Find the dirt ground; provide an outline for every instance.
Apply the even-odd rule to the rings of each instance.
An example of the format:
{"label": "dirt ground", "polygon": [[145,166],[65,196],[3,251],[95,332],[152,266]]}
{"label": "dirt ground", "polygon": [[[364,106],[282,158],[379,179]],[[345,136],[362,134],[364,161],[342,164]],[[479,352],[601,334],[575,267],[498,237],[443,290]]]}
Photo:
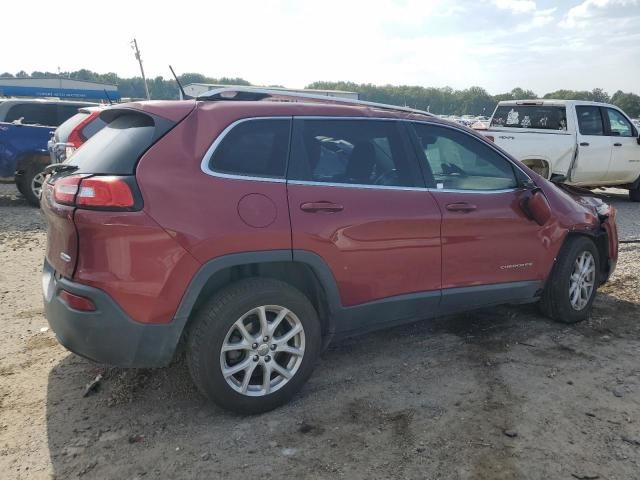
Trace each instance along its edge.
{"label": "dirt ground", "polygon": [[[40,279],[45,233],[38,209],[29,208],[12,187],[0,186],[0,363],[0,479],[22,479],[289,478],[408,479],[640,479],[640,244],[623,244],[618,268],[610,283],[600,291],[591,320],[577,326],[566,326],[547,321],[533,305],[484,310],[401,327],[334,344],[323,356],[311,380],[292,403],[268,414],[248,418],[235,416],[205,402],[191,384],[184,363],[157,370],[126,370],[101,367],[67,352],[58,345],[42,313]],[[625,209],[625,232],[640,226],[640,206],[618,199]],[[83,398],[84,387],[101,372],[104,376],[96,393]]]}

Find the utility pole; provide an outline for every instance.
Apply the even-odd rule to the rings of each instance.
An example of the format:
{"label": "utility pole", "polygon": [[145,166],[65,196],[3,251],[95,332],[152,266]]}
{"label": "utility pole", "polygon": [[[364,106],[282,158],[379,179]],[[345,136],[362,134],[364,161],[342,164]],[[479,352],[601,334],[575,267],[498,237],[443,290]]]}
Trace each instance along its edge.
{"label": "utility pole", "polygon": [[135,58],[138,60],[145,89],[146,96],[147,100],[150,100],[150,96],[145,75],[142,62],[140,53],[136,39],[134,38],[132,42],[131,43],[132,49],[134,50]]}

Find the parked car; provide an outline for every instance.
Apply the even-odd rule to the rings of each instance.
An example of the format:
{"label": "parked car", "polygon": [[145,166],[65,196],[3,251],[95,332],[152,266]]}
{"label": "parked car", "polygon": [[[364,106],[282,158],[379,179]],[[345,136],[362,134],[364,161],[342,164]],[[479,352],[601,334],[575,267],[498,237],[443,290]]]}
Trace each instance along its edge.
{"label": "parked car", "polygon": [[85,107],[78,109],[78,113],[73,116],[60,125],[52,134],[48,144],[48,148],[51,163],[61,163],[68,159],[81,145],[103,128],[107,124],[98,116],[105,107],[99,106],[93,107]]}
{"label": "parked car", "polygon": [[593,102],[569,100],[528,100],[524,101],[501,101],[494,112],[488,129],[482,132],[516,158],[546,178],[574,185],[589,187],[607,186],[628,189],[631,200],[640,202],[640,142],[637,129],[626,114],[614,105]]}
{"label": "parked car", "polygon": [[15,181],[17,188],[25,197],[29,203],[35,206],[39,205],[39,198],[43,177],[42,171],[49,162],[49,157],[47,145],[51,132],[58,126],[70,117],[77,113],[78,108],[95,104],[84,102],[75,102],[55,100],[27,99],[8,99],[0,103],[0,180],[7,181]]}
{"label": "parked car", "polygon": [[46,316],[60,343],[73,352],[99,362],[126,367],[159,367],[169,364],[181,345],[185,345],[188,367],[196,385],[206,397],[233,411],[256,414],[286,403],[310,377],[322,348],[335,339],[389,326],[498,304],[537,302],[551,319],[572,324],[588,317],[596,291],[615,268],[618,244],[614,210],[597,198],[554,185],[472,130],[421,112],[382,105],[246,88],[214,90],[197,101],[140,102],[106,108],[99,116],[108,124],[66,162],[48,167],[51,173],[43,190],[42,209],[49,229],[42,283]]}

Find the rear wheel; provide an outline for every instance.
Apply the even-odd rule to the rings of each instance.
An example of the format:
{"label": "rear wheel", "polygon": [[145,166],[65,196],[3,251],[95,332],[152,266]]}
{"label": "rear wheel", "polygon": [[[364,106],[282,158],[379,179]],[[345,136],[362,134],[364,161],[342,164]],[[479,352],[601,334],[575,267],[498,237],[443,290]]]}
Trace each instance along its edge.
{"label": "rear wheel", "polygon": [[304,295],[288,284],[270,279],[248,279],[237,283],[219,292],[197,313],[187,341],[187,360],[190,372],[195,384],[204,395],[224,408],[245,414],[261,413],[275,408],[287,402],[303,385],[311,374],[320,351],[321,339],[320,325],[315,309]]}
{"label": "rear wheel", "polygon": [[40,196],[45,177],[44,171],[45,165],[32,161],[27,163],[22,174],[16,177],[16,185],[18,189],[25,197],[29,204],[38,207],[40,203]]}
{"label": "rear wheel", "polygon": [[541,307],[545,315],[554,320],[565,323],[575,323],[586,319],[590,313],[599,283],[599,253],[595,245],[589,238],[583,237],[569,238],[560,253],[559,257],[545,288],[541,302]]}

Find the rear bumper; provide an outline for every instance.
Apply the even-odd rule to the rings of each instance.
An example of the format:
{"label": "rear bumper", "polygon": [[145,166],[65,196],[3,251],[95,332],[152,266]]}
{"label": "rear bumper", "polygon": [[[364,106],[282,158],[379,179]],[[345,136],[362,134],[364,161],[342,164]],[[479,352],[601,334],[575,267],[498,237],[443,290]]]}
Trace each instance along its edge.
{"label": "rear bumper", "polygon": [[[175,321],[165,325],[145,324],[130,319],[111,297],[101,290],[71,281],[57,274],[51,265],[45,260],[43,271],[43,289],[45,312],[50,326],[60,343],[70,351],[94,361],[120,367],[133,367],[148,368],[165,366],[170,363],[174,355],[182,330]],[[97,310],[89,312],[72,309],[58,297],[58,293],[61,289],[89,298],[94,302]]]}

